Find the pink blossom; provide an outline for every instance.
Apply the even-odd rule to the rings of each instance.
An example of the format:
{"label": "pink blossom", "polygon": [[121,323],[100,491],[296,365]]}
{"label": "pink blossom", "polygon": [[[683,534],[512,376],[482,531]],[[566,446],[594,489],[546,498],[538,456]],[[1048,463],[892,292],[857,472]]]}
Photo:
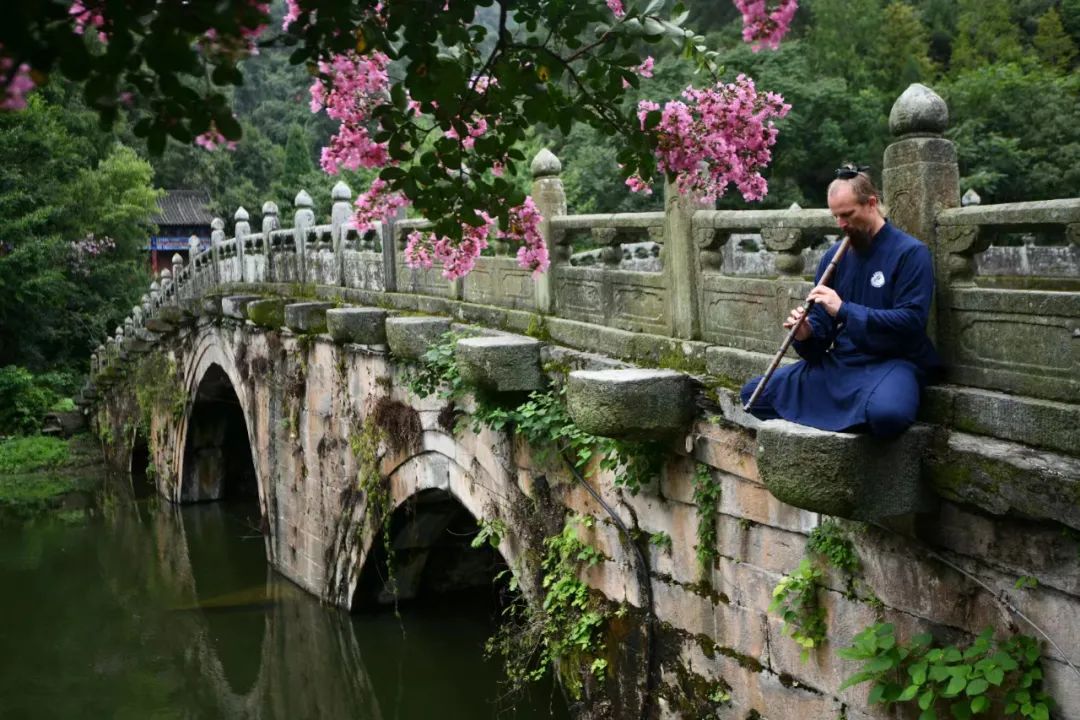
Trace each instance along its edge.
{"label": "pink blossom", "polygon": [[102,30],[105,25],[105,18],[99,7],[87,7],[87,2],[94,4],[91,0],[74,0],[69,8],[69,12],[75,23],[74,32],[79,35],[83,35],[88,27],[98,28],[98,37],[101,42],[107,42],[107,36]]}
{"label": "pink blossom", "polygon": [[[641,64],[631,69],[633,72],[643,78],[653,78],[654,59],[652,56],[648,56]],[[622,84],[623,88],[627,88],[630,87],[630,83],[623,79]]]}
{"label": "pink blossom", "polygon": [[368,127],[372,110],[386,100],[389,84],[387,73],[388,57],[379,51],[362,56],[354,53],[336,55],[328,62],[319,62],[320,77],[310,87],[312,112],[326,111],[327,115],[339,122],[339,129],[322,152],[321,165],[325,172],[335,175],[342,167],[353,170],[363,167],[372,168],[386,166],[389,162],[387,143],[377,143],[372,138]]}
{"label": "pink blossom", "polygon": [[[775,144],[777,131],[771,119],[785,116],[790,109],[781,96],[772,92],[758,93],[752,80],[740,74],[735,82],[699,90],[689,86],[683,93],[684,102],[679,100],[668,101],[662,108],[654,102],[640,101],[637,112],[644,131],[654,134],[656,142],[657,167],[660,172],[675,176],[678,190],[712,200],[721,197],[733,184],[747,201],[760,200],[767,193],[767,184],[760,172],[771,160],[771,147]],[[637,176],[627,179],[627,184],[633,191],[644,192],[648,186]],[[646,115],[658,109],[661,113],[659,124],[646,131]]]}
{"label": "pink blossom", "polygon": [[212,127],[210,129],[195,138],[195,144],[209,151],[214,151],[219,149],[223,149],[233,151],[237,148],[237,143],[226,139],[216,128]]}
{"label": "pink blossom", "polygon": [[626,15],[622,0],[607,0],[607,6],[617,18],[621,18]]}
{"label": "pink blossom", "polygon": [[[0,97],[0,110],[20,110],[26,107],[25,95],[33,89],[36,84],[31,75],[31,67],[27,64],[22,62],[7,82]],[[0,78],[7,78],[14,64],[12,59],[0,53]],[[2,46],[0,46],[0,52],[2,52]]]}
{"label": "pink blossom", "polygon": [[789,30],[792,19],[798,7],[798,0],[777,0],[777,6],[770,12],[767,7],[767,0],[734,0],[735,6],[741,11],[744,25],[743,32],[744,41],[753,43],[752,50],[757,53],[764,47],[776,50],[781,40]]}
{"label": "pink blossom", "polygon": [[527,196],[523,204],[510,209],[508,229],[499,231],[498,238],[522,244],[517,253],[517,260],[520,267],[532,271],[535,277],[547,270],[550,264],[547,246],[540,229],[542,217],[531,196]]}
{"label": "pink blossom", "polygon": [[356,209],[353,219],[354,225],[359,232],[364,232],[372,228],[375,222],[380,221],[393,214],[408,203],[407,199],[399,193],[391,191],[388,184],[380,178],[376,178],[367,191],[358,195],[354,204]]}
{"label": "pink blossom", "polygon": [[465,276],[474,269],[476,260],[484,249],[488,247],[488,237],[496,221],[487,214],[477,210],[477,215],[481,220],[480,225],[474,226],[462,223],[462,238],[456,245],[448,237],[438,237],[432,234],[426,236],[416,230],[408,235],[404,257],[407,265],[413,269],[430,268],[435,260],[443,264],[442,276],[450,281]]}
{"label": "pink blossom", "polygon": [[286,5],[287,11],[282,24],[282,30],[287,31],[291,25],[299,19],[302,11],[301,10],[298,0],[286,0]]}

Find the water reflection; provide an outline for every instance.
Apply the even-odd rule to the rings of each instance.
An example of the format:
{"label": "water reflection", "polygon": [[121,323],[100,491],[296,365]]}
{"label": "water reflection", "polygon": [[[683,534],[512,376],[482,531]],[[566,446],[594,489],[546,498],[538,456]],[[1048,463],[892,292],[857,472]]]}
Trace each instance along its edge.
{"label": "water reflection", "polygon": [[325,606],[267,568],[263,541],[244,506],[216,503],[178,508],[112,494],[86,517],[50,516],[25,524],[0,526],[0,607],[6,620],[0,626],[0,718],[221,718],[406,720],[437,717],[446,720],[504,717],[534,718],[567,717],[562,700],[541,689],[519,713],[501,714],[497,706],[499,669],[482,660],[482,642],[492,632],[491,608],[472,600],[403,606],[400,622],[391,611],[355,616]]}

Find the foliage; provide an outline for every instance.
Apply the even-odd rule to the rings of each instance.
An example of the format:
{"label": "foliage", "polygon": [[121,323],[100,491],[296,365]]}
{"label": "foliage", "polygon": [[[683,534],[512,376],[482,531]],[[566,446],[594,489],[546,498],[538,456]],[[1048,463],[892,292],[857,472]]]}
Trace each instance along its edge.
{"label": "foliage", "polygon": [[496,518],[494,519],[482,519],[480,522],[480,529],[477,535],[473,539],[469,545],[473,548],[480,548],[487,545],[496,550],[502,539],[507,533],[508,528],[503,520]]}
{"label": "foliage", "polygon": [[663,531],[660,531],[649,534],[649,544],[659,549],[663,552],[670,554],[673,548],[672,539],[669,533]]}
{"label": "foliage", "polygon": [[466,389],[460,377],[455,358],[456,342],[464,336],[449,330],[421,356],[420,362],[410,370],[405,380],[406,386],[415,396],[426,397],[438,392],[441,397],[450,399],[458,397]]}
{"label": "foliage", "polygon": [[801,657],[804,661],[809,657],[810,651],[824,642],[826,636],[825,613],[818,600],[818,590],[823,576],[821,571],[811,565],[809,560],[804,558],[795,572],[784,577],[774,589],[769,611],[778,613],[783,621],[783,630],[802,648]]}
{"label": "foliage", "polygon": [[952,645],[936,646],[932,635],[924,634],[913,637],[907,646],[897,640],[893,625],[880,623],[868,627],[855,636],[852,647],[839,650],[840,657],[863,662],[860,670],[845,680],[840,690],[865,682],[873,682],[868,701],[886,706],[916,704],[921,711],[920,720],[937,720],[940,716],[962,720],[982,714],[1049,720],[1053,701],[1042,689],[1039,642],[1030,636],[1016,635],[1001,643],[993,643],[992,628],[986,628],[967,649]]}
{"label": "foliage", "polygon": [[187,396],[174,359],[159,351],[153,351],[141,357],[135,371],[135,387],[136,401],[140,411],[141,430],[146,437],[150,439],[151,418],[155,412],[174,421],[181,420],[186,409]]}
{"label": "foliage", "polygon": [[26,435],[40,429],[43,416],[60,405],[67,395],[74,391],[75,382],[71,375],[58,372],[35,374],[23,367],[7,366],[0,369],[0,435],[17,433]]}
{"label": "foliage", "polygon": [[1014,582],[1014,587],[1018,589],[1034,589],[1039,586],[1039,582],[1037,578],[1031,576],[1023,575]]}
{"label": "foliage", "polygon": [[57,438],[41,436],[27,436],[25,437],[11,438],[0,441],[0,474],[28,473],[57,466],[68,459],[68,446],[66,442]]}
{"label": "foliage", "polygon": [[719,555],[716,545],[717,541],[716,523],[717,519],[717,504],[721,495],[721,486],[713,476],[708,466],[698,463],[693,478],[694,486],[693,498],[697,511],[697,543],[695,549],[699,570],[704,581],[710,582],[713,567]]}
{"label": "foliage", "polygon": [[859,569],[860,563],[853,544],[843,527],[836,520],[825,520],[812,530],[808,540],[807,547],[810,551],[825,558],[834,567],[848,574],[854,573]]}
{"label": "foliage", "polygon": [[592,676],[603,679],[608,663],[602,656],[606,648],[601,638],[607,614],[599,600],[591,595],[587,584],[578,577],[583,568],[594,566],[602,560],[601,554],[578,537],[579,527],[590,527],[593,520],[587,517],[569,516],[561,533],[545,538],[541,582],[545,595],[539,608],[534,608],[521,598],[504,610],[504,622],[497,633],[486,644],[487,655],[501,657],[507,669],[508,679],[514,689],[519,689],[527,683],[542,678],[551,666],[560,668],[564,685],[574,699],[581,699],[584,682],[576,669],[588,665]]}

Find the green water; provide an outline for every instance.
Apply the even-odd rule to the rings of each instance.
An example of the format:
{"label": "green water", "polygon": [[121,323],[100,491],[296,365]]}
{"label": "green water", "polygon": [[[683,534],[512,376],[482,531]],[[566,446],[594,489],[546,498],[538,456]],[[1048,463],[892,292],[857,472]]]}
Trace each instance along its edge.
{"label": "green water", "polygon": [[402,606],[400,621],[390,612],[351,615],[323,605],[267,568],[263,541],[247,506],[216,503],[176,508],[155,501],[112,498],[91,509],[0,523],[0,719],[49,718],[235,718],[392,720],[568,717],[563,699],[549,687],[537,689],[510,709],[501,697],[499,668],[482,658],[483,641],[491,634],[497,609],[476,598]]}

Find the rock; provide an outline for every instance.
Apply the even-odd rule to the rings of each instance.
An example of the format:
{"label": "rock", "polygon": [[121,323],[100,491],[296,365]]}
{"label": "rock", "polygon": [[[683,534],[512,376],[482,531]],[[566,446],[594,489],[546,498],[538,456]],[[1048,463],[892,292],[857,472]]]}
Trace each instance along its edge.
{"label": "rock", "polygon": [[494,336],[467,338],[458,341],[455,348],[455,355],[461,376],[466,383],[497,392],[526,392],[543,388],[544,379],[540,363],[541,342],[533,338],[514,335],[499,335]]}
{"label": "rock", "polygon": [[369,345],[386,344],[386,311],[378,308],[331,308],[326,313],[326,320],[328,332],[336,342]]}
{"label": "rock", "polygon": [[327,329],[326,312],[334,307],[333,303],[325,302],[298,302],[284,305],[284,325],[294,332],[303,333],[324,333]]}
{"label": "rock", "polygon": [[644,439],[681,432],[691,423],[695,413],[693,380],[684,373],[673,370],[630,368],[626,369],[570,372],[567,385],[567,406],[572,419],[586,432],[607,437]]}
{"label": "rock", "polygon": [[386,339],[392,354],[402,359],[417,360],[446,333],[450,331],[450,321],[444,318],[427,316],[415,316],[413,317],[397,317],[387,318],[385,325]]}
{"label": "rock", "polygon": [[897,437],[887,439],[859,434],[828,432],[781,420],[771,420],[760,424],[757,433],[758,446],[757,461],[760,478],[777,499],[802,509],[855,520],[872,520],[928,510],[933,506],[933,498],[921,481],[922,461],[927,452],[933,432],[927,425],[916,425]]}

